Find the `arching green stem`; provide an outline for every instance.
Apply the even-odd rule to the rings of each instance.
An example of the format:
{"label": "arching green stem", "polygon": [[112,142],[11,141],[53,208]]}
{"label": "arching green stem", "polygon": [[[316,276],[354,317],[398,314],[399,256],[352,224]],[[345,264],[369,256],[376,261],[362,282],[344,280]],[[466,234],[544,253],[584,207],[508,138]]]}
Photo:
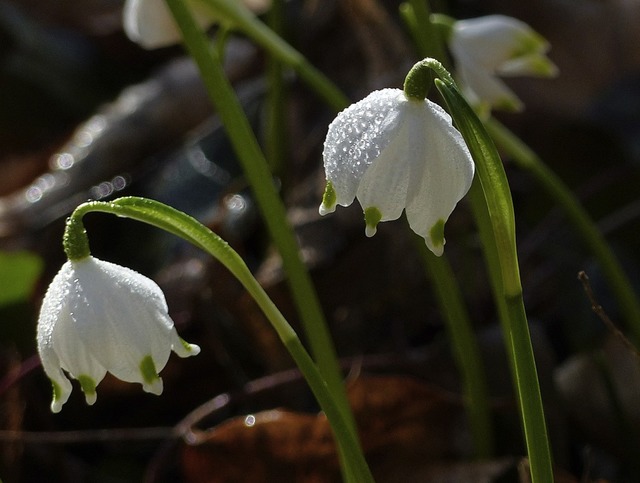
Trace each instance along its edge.
{"label": "arching green stem", "polygon": [[325,75],[310,64],[303,55],[287,43],[263,23],[238,0],[200,0],[206,4],[216,16],[223,18],[275,57],[293,69],[306,82],[330,105],[337,110],[341,110],[349,103],[346,97]]}
{"label": "arching green stem", "polygon": [[252,296],[271,324],[303,374],[322,409],[329,420],[339,445],[351,464],[357,481],[368,482],[373,481],[359,444],[334,397],[315,364],[304,348],[296,333],[280,312],[254,277],[240,256],[222,239],[192,217],[159,202],[149,199],[134,197],[125,197],[109,202],[90,202],[80,205],[71,216],[63,242],[66,252],[74,245],[80,245],[85,242],[76,238],[86,238],[82,224],[82,217],[89,212],[102,212],[136,220],[159,228],[182,238],[203,250],[215,258],[231,272]]}
{"label": "arching green stem", "polygon": [[439,78],[444,79],[453,84],[453,80],[450,74],[443,66],[440,62],[432,58],[426,58],[421,61],[417,62],[410,70],[405,79],[404,84],[404,91],[407,98],[422,101],[427,97],[430,88],[433,83],[433,74],[435,73]]}
{"label": "arching green stem", "polygon": [[182,0],[165,0],[182,32],[186,48],[197,64],[209,95],[225,128],[255,197],[258,206],[271,236],[282,257],[284,269],[288,277],[288,283],[303,325],[307,341],[310,345],[312,355],[329,386],[334,393],[339,406],[343,409],[345,417],[355,431],[355,426],[346,397],[337,355],[316,293],[306,268],[301,260],[295,235],[287,220],[286,210],[276,190],[268,164],[236,95],[225,74],[219,59]]}

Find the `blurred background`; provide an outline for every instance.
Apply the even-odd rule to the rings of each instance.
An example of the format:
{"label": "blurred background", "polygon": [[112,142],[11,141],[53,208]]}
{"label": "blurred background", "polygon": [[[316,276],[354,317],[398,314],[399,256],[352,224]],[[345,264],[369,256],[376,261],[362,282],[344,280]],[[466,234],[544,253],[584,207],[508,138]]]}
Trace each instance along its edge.
{"label": "blurred background", "polygon": [[[204,349],[197,358],[172,359],[162,373],[166,391],[158,398],[108,376],[99,386],[97,404],[88,407],[78,386],[60,414],[49,411],[51,386],[38,363],[34,329],[44,291],[64,260],[61,241],[65,217],[82,201],[129,195],[152,197],[193,215],[227,240],[243,257],[294,327],[298,320],[274,252],[232,150],[193,66],[179,45],[148,52],[129,41],[122,31],[122,0],[0,0],[0,479],[6,482],[253,481],[337,482],[339,476],[328,428],[283,347],[251,299],[222,267],[180,240],[140,224],[104,215],[88,215],[86,222],[94,256],[134,268],[157,281],[164,290],[180,336]],[[317,211],[324,186],[321,152],[326,128],[336,114],[287,69],[280,151],[272,157],[273,171],[333,333],[368,456],[378,481],[521,481],[518,470],[524,450],[506,358],[476,233],[464,201],[447,224],[447,253],[461,285],[482,349],[490,385],[497,444],[496,459],[475,462],[457,374],[437,303],[404,220],[382,224],[374,238],[366,238],[358,203],[321,219]],[[439,0],[431,8],[460,19],[500,12],[523,20],[549,40],[561,75],[554,80],[511,79],[507,81],[526,105],[525,113],[495,115],[534,149],[571,188],[600,227],[640,294],[640,199],[640,3],[636,0],[533,0],[525,3],[502,0]],[[504,157],[515,203],[522,278],[559,481],[639,481],[640,375],[637,355],[594,314],[577,273],[585,270],[597,300],[614,323],[625,329],[600,269],[561,212],[528,174],[519,170]],[[400,2],[387,0],[293,0],[283,3],[281,34],[355,101],[380,87],[399,87],[418,54],[398,14]],[[269,58],[240,34],[229,37],[224,66],[261,141],[271,125],[267,107]]]}

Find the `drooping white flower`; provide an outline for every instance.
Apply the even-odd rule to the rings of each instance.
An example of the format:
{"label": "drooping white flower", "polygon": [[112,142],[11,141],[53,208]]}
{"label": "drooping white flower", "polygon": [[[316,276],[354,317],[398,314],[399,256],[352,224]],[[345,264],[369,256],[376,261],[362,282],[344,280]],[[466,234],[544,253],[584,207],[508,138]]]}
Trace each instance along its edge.
{"label": "drooping white flower", "polygon": [[521,110],[523,106],[521,101],[498,76],[524,76],[551,77],[557,75],[557,68],[546,55],[550,47],[548,42],[525,23],[514,18],[501,15],[491,15],[482,17],[454,22],[449,38],[449,46],[454,59],[459,81],[467,98],[471,104],[488,107],[495,107],[513,111]]}
{"label": "drooping white flower", "polygon": [[411,229],[424,238],[429,249],[436,255],[442,255],[444,247],[444,225],[458,202],[470,188],[474,173],[474,165],[468,149],[460,133],[453,127],[450,116],[439,106],[428,100],[408,99],[401,89],[382,89],[373,93],[342,111],[330,125],[324,145],[323,155],[327,186],[319,211],[322,215],[334,211],[337,204],[348,207],[356,196],[364,210],[367,236],[375,235],[377,222],[398,219],[404,208]]}
{"label": "drooping white flower", "polygon": [[[164,0],[126,0],[123,10],[123,24],[125,32],[130,39],[147,49],[152,49],[169,46],[180,42],[181,35],[175,22]],[[200,1],[188,0],[188,5],[200,27],[207,28],[220,20]],[[270,0],[231,0],[240,1],[248,8],[257,13],[263,13],[270,6]]]}
{"label": "drooping white flower", "polygon": [[172,350],[182,357],[197,355],[201,349],[196,345],[189,344],[180,338],[168,313],[167,305],[161,289],[150,279],[130,269],[89,256],[80,260],[67,261],[54,278],[44,298],[37,325],[37,343],[44,370],[52,382],[55,391],[51,405],[52,412],[59,412],[71,393],[72,386],[64,371],[79,382],[89,405],[96,401],[96,387],[108,371],[123,381],[141,383],[146,392],[161,394],[163,385],[158,373],[166,364]]}

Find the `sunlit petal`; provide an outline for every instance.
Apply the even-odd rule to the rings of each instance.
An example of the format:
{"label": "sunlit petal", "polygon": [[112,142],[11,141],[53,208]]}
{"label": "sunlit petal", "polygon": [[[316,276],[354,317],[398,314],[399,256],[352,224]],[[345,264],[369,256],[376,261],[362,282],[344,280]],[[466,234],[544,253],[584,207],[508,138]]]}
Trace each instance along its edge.
{"label": "sunlit petal", "polygon": [[437,105],[427,100],[421,101],[409,100],[400,89],[385,89],[373,93],[342,112],[330,126],[324,150],[328,191],[335,190],[335,194],[325,192],[320,211],[323,215],[337,204],[348,205],[357,197],[364,211],[366,235],[373,236],[379,222],[397,219],[406,209],[412,229],[422,236],[431,250],[438,255],[442,254],[444,242],[444,225],[457,203],[469,189],[473,177],[474,165],[461,135],[452,125],[451,118]]}
{"label": "sunlit petal", "polygon": [[434,115],[427,121],[425,146],[429,146],[428,161],[421,164],[422,172],[417,171],[411,178],[407,200],[406,212],[408,221],[413,231],[423,237],[429,249],[437,255],[442,255],[445,241],[443,232],[444,224],[448,219],[457,204],[469,190],[474,176],[474,165],[467,147],[460,133],[452,126],[450,116],[438,106],[432,104]]}
{"label": "sunlit petal", "polygon": [[458,21],[454,23],[449,40],[449,46],[455,61],[459,81],[469,102],[475,105],[487,104],[490,106],[510,110],[521,110],[523,106],[520,100],[497,76],[524,76],[551,77],[557,75],[558,69],[545,54],[549,49],[549,43],[529,26],[525,23],[513,18],[501,15],[491,15],[482,17]]}
{"label": "sunlit petal", "polygon": [[387,146],[391,139],[390,135],[397,127],[399,112],[391,108],[405,95],[397,89],[384,89],[375,92],[341,112],[329,126],[324,146],[323,156],[326,176],[327,180],[331,182],[336,194],[336,203],[345,207],[352,203],[356,195],[360,181],[371,164]]}
{"label": "sunlit petal", "polygon": [[124,381],[141,383],[146,391],[158,394],[162,392],[162,381],[156,373],[164,368],[172,349],[182,357],[198,354],[199,348],[180,339],[168,314],[166,302],[161,290],[153,281],[130,269],[96,259],[90,256],[84,259],[66,262],[52,282],[45,296],[38,321],[38,347],[46,373],[59,389],[60,395],[54,393],[52,409],[59,410],[72,390],[63,370],[79,381],[89,405],[96,401],[96,387],[108,371]]}
{"label": "sunlit petal", "polygon": [[[182,37],[164,0],[126,0],[123,9],[123,25],[125,33],[130,39],[146,49],[154,49],[169,46],[180,42]],[[210,8],[199,1],[187,0],[187,4],[191,11],[198,25],[202,28],[206,28],[219,21],[212,13]],[[264,13],[270,5],[270,0],[243,0],[245,6],[256,13]]]}

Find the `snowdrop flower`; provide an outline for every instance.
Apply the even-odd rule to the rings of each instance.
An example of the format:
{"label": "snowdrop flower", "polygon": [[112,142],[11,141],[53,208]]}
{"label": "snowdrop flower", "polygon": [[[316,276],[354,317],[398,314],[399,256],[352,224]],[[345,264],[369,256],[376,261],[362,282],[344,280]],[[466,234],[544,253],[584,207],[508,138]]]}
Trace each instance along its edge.
{"label": "snowdrop flower", "polygon": [[517,112],[523,108],[522,103],[498,76],[526,76],[549,77],[557,75],[557,68],[545,55],[549,48],[548,42],[525,23],[510,17],[499,15],[488,16],[454,22],[449,37],[449,46],[455,61],[457,73],[465,95],[471,104],[486,108],[495,107]]}
{"label": "snowdrop flower", "polygon": [[51,406],[52,412],[59,412],[71,393],[72,387],[63,370],[79,381],[88,405],[96,402],[96,387],[108,371],[123,381],[141,383],[145,391],[159,395],[164,388],[158,373],[166,364],[172,350],[182,357],[197,355],[201,348],[187,343],[179,337],[169,314],[163,292],[153,281],[130,269],[88,256],[78,260],[67,261],[52,281],[44,298],[37,325],[37,343],[44,370],[52,382],[54,390]]}
{"label": "snowdrop flower", "polygon": [[356,196],[364,211],[367,236],[374,236],[378,222],[398,219],[404,208],[411,229],[424,238],[429,249],[438,256],[444,252],[444,225],[458,202],[469,190],[474,174],[474,164],[461,134],[453,127],[450,116],[439,106],[428,100],[409,99],[401,89],[384,89],[375,92],[341,112],[329,126],[323,153],[327,185],[319,211],[321,215],[334,211],[337,204],[348,207]]}
{"label": "snowdrop flower", "polygon": [[[123,10],[123,24],[126,35],[133,41],[147,49],[152,49],[169,46],[180,42],[182,37],[174,20],[164,0],[126,0]],[[198,24],[203,28],[207,28],[220,20],[211,13],[211,8],[206,7],[201,1],[188,0],[188,4]],[[264,13],[270,5],[270,0],[241,0],[245,6],[256,13]]]}

